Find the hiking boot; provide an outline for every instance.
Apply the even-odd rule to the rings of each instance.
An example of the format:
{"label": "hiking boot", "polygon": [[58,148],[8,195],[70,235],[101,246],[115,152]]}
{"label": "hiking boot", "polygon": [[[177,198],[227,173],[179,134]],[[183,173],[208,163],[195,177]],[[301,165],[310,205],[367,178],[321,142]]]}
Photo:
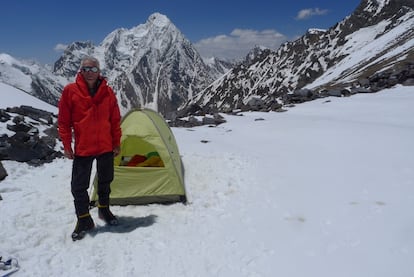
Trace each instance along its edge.
{"label": "hiking boot", "polygon": [[99,204],[98,208],[98,212],[99,218],[103,220],[109,225],[110,225],[114,226],[119,224],[117,217],[113,215],[109,208],[109,206],[100,206]]}
{"label": "hiking boot", "polygon": [[79,240],[83,238],[89,230],[93,229],[95,225],[94,224],[93,220],[89,213],[88,213],[78,217],[78,220],[75,229],[72,234],[72,237],[73,241]]}

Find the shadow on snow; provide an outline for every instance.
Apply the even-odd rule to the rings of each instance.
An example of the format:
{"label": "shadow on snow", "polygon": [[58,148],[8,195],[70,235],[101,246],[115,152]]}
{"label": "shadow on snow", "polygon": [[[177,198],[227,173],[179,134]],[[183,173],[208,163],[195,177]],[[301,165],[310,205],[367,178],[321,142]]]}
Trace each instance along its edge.
{"label": "shadow on snow", "polygon": [[100,233],[110,232],[113,233],[126,233],[131,232],[138,228],[147,227],[153,225],[156,221],[157,216],[155,215],[149,215],[145,217],[125,217],[119,216],[117,217],[119,222],[120,223],[116,226],[105,225],[103,226],[97,226],[92,230],[88,233],[92,236],[95,236]]}

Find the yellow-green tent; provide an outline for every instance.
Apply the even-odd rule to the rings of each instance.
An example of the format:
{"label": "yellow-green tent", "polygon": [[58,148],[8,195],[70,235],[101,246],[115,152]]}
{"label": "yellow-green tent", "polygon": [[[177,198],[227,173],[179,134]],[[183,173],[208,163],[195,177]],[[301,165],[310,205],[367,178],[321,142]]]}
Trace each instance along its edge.
{"label": "yellow-green tent", "polygon": [[[186,202],[186,196],[184,184],[184,171],[178,147],[174,136],[170,128],[161,115],[154,111],[149,109],[138,109],[128,112],[123,118],[121,124],[122,133],[121,142],[121,154],[114,158],[114,179],[111,185],[110,205],[130,205],[171,202]],[[97,176],[95,176],[91,198],[91,202],[95,203],[98,199],[96,185],[97,187]]]}

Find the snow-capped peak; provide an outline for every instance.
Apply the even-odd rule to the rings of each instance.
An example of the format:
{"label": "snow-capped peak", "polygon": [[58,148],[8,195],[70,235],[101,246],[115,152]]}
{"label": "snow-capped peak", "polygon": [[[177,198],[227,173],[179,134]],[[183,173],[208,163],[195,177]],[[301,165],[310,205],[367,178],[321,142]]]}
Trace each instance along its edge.
{"label": "snow-capped peak", "polygon": [[162,14],[158,13],[154,13],[150,15],[147,21],[147,25],[148,24],[154,25],[160,28],[167,26],[171,24],[171,22],[168,18],[168,17]]}
{"label": "snow-capped peak", "polygon": [[11,56],[5,53],[0,53],[0,64],[6,64],[10,65],[14,63],[17,63],[17,60]]}

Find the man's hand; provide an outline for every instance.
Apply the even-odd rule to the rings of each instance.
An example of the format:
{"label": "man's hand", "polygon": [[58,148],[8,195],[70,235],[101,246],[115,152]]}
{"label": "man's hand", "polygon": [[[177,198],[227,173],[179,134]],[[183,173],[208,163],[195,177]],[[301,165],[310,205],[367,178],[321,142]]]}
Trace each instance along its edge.
{"label": "man's hand", "polygon": [[72,149],[65,149],[64,152],[64,156],[68,158],[68,159],[72,159],[74,158],[74,154]]}
{"label": "man's hand", "polygon": [[120,146],[118,146],[114,148],[113,151],[115,157],[119,155],[120,153]]}

